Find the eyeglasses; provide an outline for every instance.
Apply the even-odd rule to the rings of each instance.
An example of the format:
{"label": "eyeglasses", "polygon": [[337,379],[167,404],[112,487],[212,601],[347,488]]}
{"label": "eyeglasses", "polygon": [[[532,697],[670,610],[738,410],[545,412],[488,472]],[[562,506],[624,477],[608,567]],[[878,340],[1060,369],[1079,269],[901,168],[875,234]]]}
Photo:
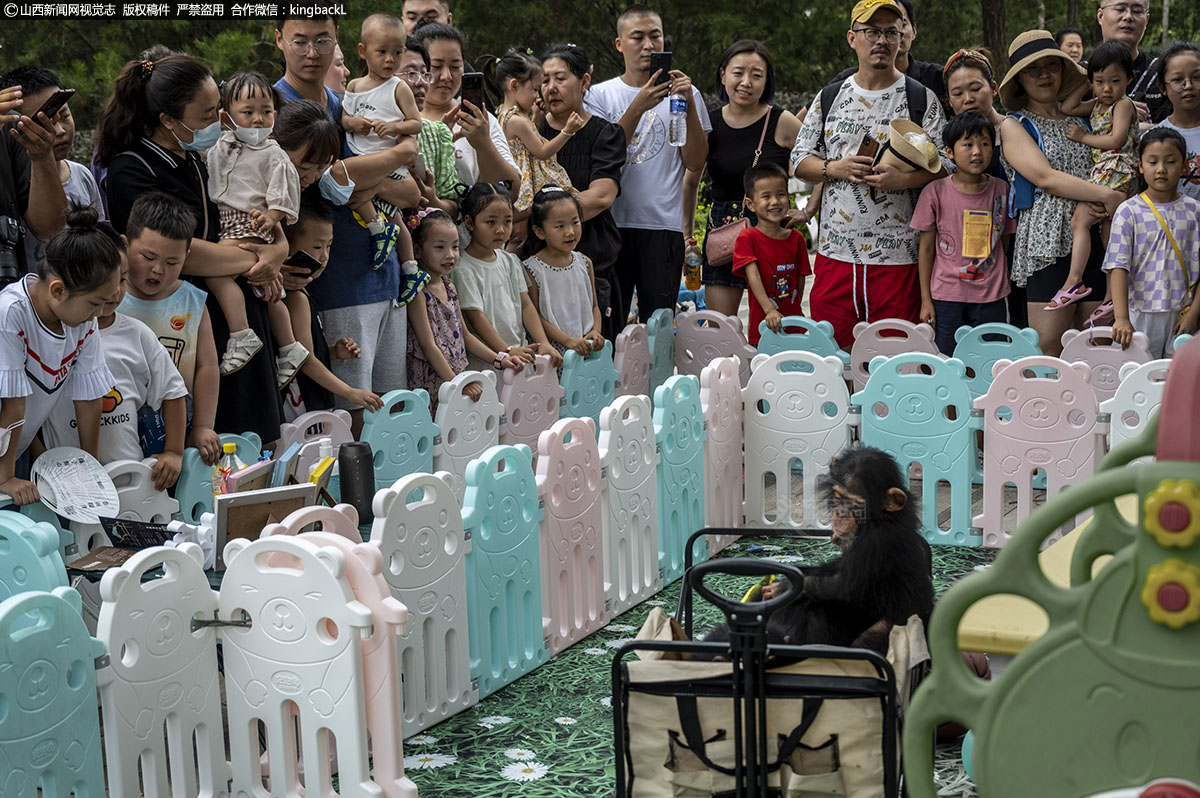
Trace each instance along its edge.
{"label": "eyeglasses", "polygon": [[1186,86],[1200,86],[1200,73],[1195,73],[1187,77],[1177,77],[1166,81],[1166,85],[1170,88],[1176,91],[1182,90]]}
{"label": "eyeglasses", "polygon": [[1104,9],[1110,10],[1119,17],[1128,14],[1135,18],[1148,16],[1149,12],[1148,6],[1140,5],[1130,5],[1126,3],[1116,3],[1100,7]]}
{"label": "eyeglasses", "polygon": [[899,28],[893,28],[883,29],[872,27],[865,27],[852,29],[853,33],[862,33],[869,43],[874,43],[883,38],[890,43],[896,43],[900,40],[901,32]]}
{"label": "eyeglasses", "polygon": [[1034,77],[1038,77],[1044,74],[1050,75],[1059,74],[1062,70],[1062,59],[1055,58],[1042,62],[1040,65],[1035,63],[1023,69],[1021,73]]}
{"label": "eyeglasses", "polygon": [[408,71],[400,74],[401,79],[410,84],[414,83],[421,84],[419,83],[431,84],[433,80],[433,73],[425,72]]}
{"label": "eyeglasses", "polygon": [[306,55],[310,50],[314,50],[318,55],[326,55],[332,53],[337,45],[336,39],[328,38],[320,38],[313,42],[297,39],[286,42],[292,52],[298,55]]}

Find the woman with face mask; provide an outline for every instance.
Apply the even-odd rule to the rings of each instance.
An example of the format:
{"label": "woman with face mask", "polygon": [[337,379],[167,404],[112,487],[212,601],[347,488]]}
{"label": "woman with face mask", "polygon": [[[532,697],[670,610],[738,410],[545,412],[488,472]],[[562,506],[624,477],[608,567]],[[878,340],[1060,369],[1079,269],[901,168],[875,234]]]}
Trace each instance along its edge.
{"label": "woman with face mask", "polygon": [[[268,300],[278,294],[280,268],[289,250],[282,232],[270,243],[244,242],[235,247],[219,245],[220,221],[217,207],[209,191],[205,154],[220,138],[219,92],[208,65],[196,58],[173,54],[157,61],[130,61],[122,70],[102,112],[97,131],[97,164],[108,169],[105,181],[110,219],[118,231],[124,233],[134,201],[148,191],[161,190],[184,201],[194,213],[196,224],[183,272],[190,279],[243,275],[238,283],[243,292],[248,325],[269,353],[276,348],[268,321],[266,304],[253,290],[257,285]],[[282,410],[273,357],[255,357],[237,372],[221,377],[215,428],[221,430],[254,431],[267,443],[278,439]],[[225,351],[230,331],[228,321],[213,297],[207,298],[217,351]]]}

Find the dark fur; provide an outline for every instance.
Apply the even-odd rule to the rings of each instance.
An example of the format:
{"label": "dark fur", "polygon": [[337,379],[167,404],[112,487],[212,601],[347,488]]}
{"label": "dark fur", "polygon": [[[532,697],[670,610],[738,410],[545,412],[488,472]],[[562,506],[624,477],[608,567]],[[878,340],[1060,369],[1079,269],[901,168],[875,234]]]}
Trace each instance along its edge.
{"label": "dark fur", "polygon": [[[919,514],[911,494],[902,509],[891,512],[884,509],[889,488],[896,487],[908,493],[901,469],[889,455],[877,449],[863,447],[845,451],[833,461],[826,487],[828,501],[835,483],[868,501],[851,542],[839,557],[823,565],[803,569],[805,574],[804,590],[794,603],[773,613],[768,624],[768,638],[773,642],[867,647],[886,654],[890,625],[902,625],[915,613],[927,626],[933,605],[930,546],[919,533]],[[730,639],[728,626],[720,625],[705,639],[723,641]]]}

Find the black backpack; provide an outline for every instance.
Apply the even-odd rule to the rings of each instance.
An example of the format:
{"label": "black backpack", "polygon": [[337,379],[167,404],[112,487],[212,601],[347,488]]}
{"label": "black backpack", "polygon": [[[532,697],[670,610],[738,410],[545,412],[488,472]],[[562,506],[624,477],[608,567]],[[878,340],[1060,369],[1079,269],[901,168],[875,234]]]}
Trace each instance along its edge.
{"label": "black backpack", "polygon": [[[910,120],[916,124],[923,127],[923,119],[928,107],[927,88],[915,79],[905,75],[905,90]],[[845,80],[831,82],[820,91],[821,109],[821,130],[823,139],[826,122],[830,107],[833,103]]]}

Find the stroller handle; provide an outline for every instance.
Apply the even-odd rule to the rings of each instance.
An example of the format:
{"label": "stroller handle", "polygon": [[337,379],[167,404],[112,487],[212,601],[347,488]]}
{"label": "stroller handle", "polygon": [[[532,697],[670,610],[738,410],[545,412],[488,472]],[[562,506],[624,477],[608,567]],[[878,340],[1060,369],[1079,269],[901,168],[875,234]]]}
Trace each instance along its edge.
{"label": "stroller handle", "polygon": [[[763,620],[778,609],[795,601],[803,589],[804,579],[803,573],[793,565],[767,559],[747,558],[709,560],[692,566],[688,572],[689,583],[694,590],[732,619],[737,615],[748,613],[761,616]],[[787,588],[780,594],[766,601],[744,603],[715,592],[704,583],[705,576],[711,573],[721,573],[739,576],[764,576],[781,573],[788,580]]]}

